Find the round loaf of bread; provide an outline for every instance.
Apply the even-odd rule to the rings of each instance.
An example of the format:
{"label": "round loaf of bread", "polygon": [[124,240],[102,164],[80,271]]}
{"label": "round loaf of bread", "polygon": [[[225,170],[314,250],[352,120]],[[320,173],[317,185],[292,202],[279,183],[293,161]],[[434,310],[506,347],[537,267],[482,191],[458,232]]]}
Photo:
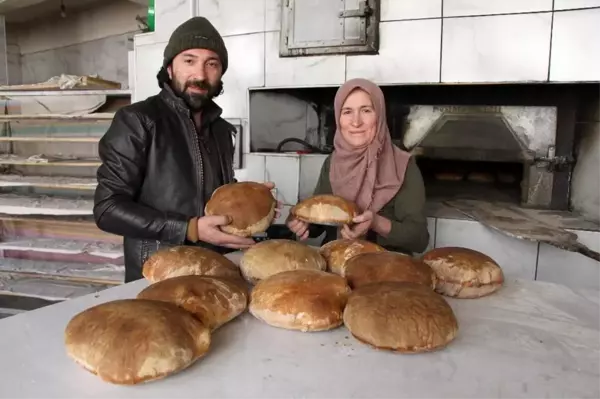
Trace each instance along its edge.
{"label": "round loaf of bread", "polygon": [[290,211],[293,216],[298,219],[309,223],[334,225],[351,224],[354,217],[358,215],[359,211],[356,204],[339,196],[333,195],[315,195],[297,203]]}
{"label": "round loaf of bread", "polygon": [[245,251],[240,261],[240,269],[245,279],[249,282],[253,284],[261,280],[281,272],[300,269],[319,270],[326,270],[326,260],[320,255],[318,250],[305,244],[293,240],[279,239],[273,239],[260,242],[254,245]]}
{"label": "round loaf of bread", "polygon": [[425,285],[433,290],[436,286],[436,281],[435,274],[431,268],[421,261],[400,253],[388,251],[384,252],[365,253],[358,255],[350,259],[346,264],[346,269],[345,276],[351,288],[355,289],[368,284],[389,281],[406,282]]}
{"label": "round loaf of bread", "polygon": [[264,184],[253,182],[237,182],[221,186],[214,191],[210,199],[205,206],[205,215],[211,215],[228,216],[230,219],[230,224],[221,226],[221,230],[229,234],[245,237],[249,237],[255,234],[265,232],[271,224],[274,218],[276,206],[276,201],[271,192]]}
{"label": "round loaf of bread", "polygon": [[435,179],[439,181],[460,181],[464,179],[464,174],[456,172],[439,172],[435,174]]}
{"label": "round loaf of bread", "polygon": [[319,252],[327,260],[327,269],[333,273],[344,276],[345,267],[348,260],[357,255],[365,253],[381,252],[386,251],[384,248],[370,241],[359,239],[343,239],[343,238],[328,242],[320,247]]}
{"label": "round loaf of bread", "polygon": [[433,269],[436,275],[436,291],[446,296],[460,298],[478,298],[492,293],[500,289],[504,281],[502,269],[492,258],[478,251],[460,247],[444,247],[432,249],[423,255],[422,260]]}
{"label": "round loaf of bread", "polygon": [[145,288],[138,294],[136,298],[163,301],[173,303],[192,313],[206,326],[212,331],[238,316],[246,309],[248,301],[248,291],[242,279],[226,279],[215,277],[190,275],[175,277],[160,281]]}
{"label": "round loaf of bread", "polygon": [[456,337],[458,330],[458,324],[453,311],[444,298],[431,289],[423,285],[411,283],[390,282],[366,285],[353,291],[349,298],[343,314],[344,323],[354,337],[360,341],[376,348],[408,353],[431,351],[444,347]]}
{"label": "round loaf of bread", "polygon": [[143,266],[142,272],[144,277],[149,281],[153,283],[177,276],[190,275],[203,275],[230,278],[241,278],[239,268],[230,260],[224,256],[212,250],[200,247],[186,246],[176,246],[170,248],[158,250],[147,259]]}
{"label": "round loaf of bread", "polygon": [[327,272],[315,270],[295,270],[277,274],[258,282],[251,293],[249,312],[257,318],[272,326],[292,330],[299,330],[304,332],[329,330],[342,325],[343,310],[351,291],[344,278]]}
{"label": "round loaf of bread", "polygon": [[67,325],[65,331],[65,344],[68,356],[84,368],[110,383],[130,385],[165,377],[185,369],[208,352],[211,340],[210,330],[190,313],[173,304],[164,302],[138,299],[125,299],[104,303],[87,309],[74,316]]}

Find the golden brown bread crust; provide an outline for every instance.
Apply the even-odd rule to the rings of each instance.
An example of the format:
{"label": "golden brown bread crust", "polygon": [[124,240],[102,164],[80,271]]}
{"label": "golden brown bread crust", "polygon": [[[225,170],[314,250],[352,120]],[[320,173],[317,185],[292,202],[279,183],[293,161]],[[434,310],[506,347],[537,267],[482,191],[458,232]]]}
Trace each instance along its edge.
{"label": "golden brown bread crust", "polygon": [[258,282],[251,292],[249,311],[257,318],[275,327],[306,332],[330,330],[341,325],[343,312],[350,290],[344,278],[327,272],[315,270],[295,270],[277,274]]}
{"label": "golden brown bread crust", "polygon": [[237,182],[224,185],[215,190],[205,207],[205,215],[211,215],[228,216],[231,220],[230,224],[220,227],[224,232],[237,236],[248,237],[266,231],[271,224],[274,218],[276,205],[276,201],[271,192],[264,184],[253,182]]}
{"label": "golden brown bread crust", "polygon": [[359,211],[357,205],[339,196],[327,194],[313,196],[301,201],[291,208],[290,213],[296,218],[305,222],[317,224],[321,223],[334,224],[351,224],[354,217],[358,215]]}
{"label": "golden brown bread crust", "polygon": [[320,247],[319,252],[326,259],[328,270],[343,277],[346,263],[350,258],[363,253],[380,252],[386,251],[384,248],[372,242],[360,239],[338,239],[329,242]]}
{"label": "golden brown bread crust", "polygon": [[149,281],[154,283],[168,278],[185,275],[202,275],[232,278],[241,278],[238,267],[230,260],[224,256],[214,251],[202,247],[182,246],[177,246],[160,250],[152,254],[143,265],[142,274]]}
{"label": "golden brown bread crust", "polygon": [[138,294],[136,298],[163,301],[173,303],[190,312],[212,331],[240,315],[246,309],[248,301],[248,291],[242,279],[237,280],[214,277],[191,275],[170,278],[153,284],[145,288]]}
{"label": "golden brown bread crust", "polygon": [[376,348],[406,353],[414,353],[437,350],[444,347],[456,337],[458,330],[458,323],[452,309],[442,297],[426,286],[412,283],[386,282],[363,286],[353,291],[349,298],[343,314],[344,323],[355,338]]}
{"label": "golden brown bread crust", "polygon": [[68,355],[85,369],[99,376],[102,380],[116,384],[124,384],[129,385],[159,379],[183,370],[205,355],[209,348],[211,340],[209,329],[188,312],[171,303],[137,299],[125,299],[104,303],[87,309],[74,316],[67,325],[65,331],[65,344]]}
{"label": "golden brown bread crust", "polygon": [[422,257],[423,262],[429,265],[435,271],[437,280],[436,291],[444,295],[459,298],[478,298],[495,292],[503,285],[504,279],[503,272],[499,265],[490,257],[478,251],[467,248],[457,247],[444,247],[433,249],[425,253]]}
{"label": "golden brown bread crust", "polygon": [[322,270],[326,270],[326,260],[319,254],[318,250],[307,245],[293,240],[279,239],[274,239],[257,243],[245,251],[240,261],[240,269],[245,279],[253,284],[260,280],[281,272],[300,269]]}
{"label": "golden brown bread crust", "polygon": [[345,276],[351,288],[355,289],[368,284],[390,281],[403,282],[407,282],[425,285],[433,290],[436,286],[436,281],[435,274],[430,267],[418,259],[399,253],[398,252],[384,252],[366,253],[355,256],[347,262]]}
{"label": "golden brown bread crust", "polygon": [[435,174],[435,176],[436,180],[443,181],[460,181],[464,179],[464,174],[460,173],[450,172],[439,172]]}

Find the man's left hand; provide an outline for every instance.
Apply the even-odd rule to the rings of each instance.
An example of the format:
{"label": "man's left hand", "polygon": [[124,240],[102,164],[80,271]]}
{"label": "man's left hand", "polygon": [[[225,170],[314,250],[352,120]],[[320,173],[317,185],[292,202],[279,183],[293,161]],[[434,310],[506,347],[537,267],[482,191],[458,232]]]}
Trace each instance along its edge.
{"label": "man's left hand", "polygon": [[368,210],[362,214],[357,216],[353,220],[354,225],[350,228],[348,225],[344,225],[341,230],[341,234],[342,238],[349,239],[356,239],[365,235],[371,227],[374,219],[374,215],[372,211]]}
{"label": "man's left hand", "polygon": [[[280,217],[281,213],[281,210],[283,205],[281,201],[277,201],[276,207],[275,210],[275,215],[274,220]],[[270,190],[271,190],[275,188],[275,184],[272,182],[264,182],[266,183],[262,183]]]}

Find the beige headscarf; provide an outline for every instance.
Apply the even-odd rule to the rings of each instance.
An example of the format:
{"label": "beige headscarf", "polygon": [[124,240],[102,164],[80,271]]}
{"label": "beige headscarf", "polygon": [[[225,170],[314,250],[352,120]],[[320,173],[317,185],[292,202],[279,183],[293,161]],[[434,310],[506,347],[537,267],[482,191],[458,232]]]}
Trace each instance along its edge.
{"label": "beige headscarf", "polygon": [[[334,139],[334,151],[331,157],[330,178],[333,194],[355,202],[362,211],[370,210],[376,213],[395,196],[403,183],[406,169],[411,154],[400,149],[392,143],[386,119],[385,101],[383,93],[377,85],[370,81],[363,79],[352,79],[343,84],[336,93],[334,104],[337,127]],[[356,89],[362,89],[370,95],[377,118],[377,130],[373,141],[368,145],[362,148],[355,148],[346,142],[340,131],[339,123],[342,106],[350,93]]]}

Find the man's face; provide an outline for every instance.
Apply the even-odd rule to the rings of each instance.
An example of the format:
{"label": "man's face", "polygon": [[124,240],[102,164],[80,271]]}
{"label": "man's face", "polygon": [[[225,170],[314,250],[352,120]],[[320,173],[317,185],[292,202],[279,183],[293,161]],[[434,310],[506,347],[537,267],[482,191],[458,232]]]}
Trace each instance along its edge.
{"label": "man's face", "polygon": [[193,112],[198,110],[211,99],[220,93],[221,87],[222,65],[217,54],[211,50],[201,49],[191,49],[182,52],[175,57],[168,69],[169,76],[172,82],[172,87],[176,93],[182,97]]}

